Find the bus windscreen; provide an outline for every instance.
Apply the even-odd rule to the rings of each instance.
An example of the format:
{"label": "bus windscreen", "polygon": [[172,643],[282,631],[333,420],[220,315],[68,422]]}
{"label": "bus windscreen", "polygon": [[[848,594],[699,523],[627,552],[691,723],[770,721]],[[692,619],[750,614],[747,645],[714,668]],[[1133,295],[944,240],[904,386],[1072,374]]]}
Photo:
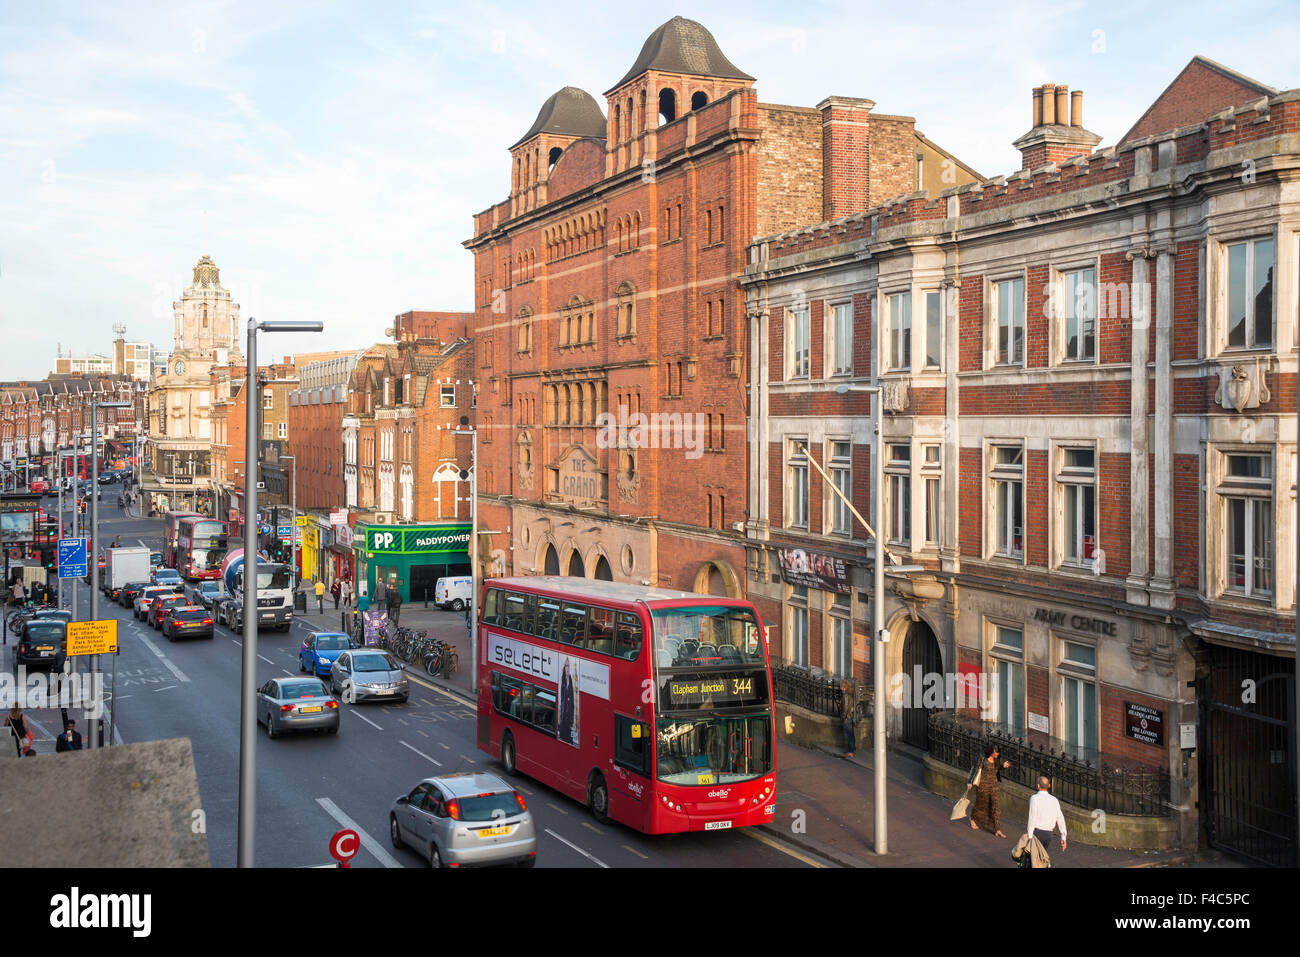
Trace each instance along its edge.
{"label": "bus windscreen", "polygon": [[762,635],[754,614],[746,609],[721,606],[689,606],[651,609],[657,663],[662,668],[733,668],[739,666],[766,666],[766,658]]}

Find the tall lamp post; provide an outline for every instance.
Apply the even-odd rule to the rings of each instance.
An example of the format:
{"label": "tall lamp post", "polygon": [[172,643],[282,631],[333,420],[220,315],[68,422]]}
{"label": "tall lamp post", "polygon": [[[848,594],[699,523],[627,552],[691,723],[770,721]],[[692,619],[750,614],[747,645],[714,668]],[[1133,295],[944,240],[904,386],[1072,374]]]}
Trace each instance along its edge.
{"label": "tall lamp post", "polygon": [[460,421],[461,428],[450,432],[454,435],[469,435],[471,439],[471,464],[469,469],[460,471],[462,480],[468,480],[470,485],[471,537],[470,547],[472,587],[469,610],[470,618],[469,639],[471,688],[477,689],[477,640],[477,614],[479,595],[479,575],[480,571],[478,557],[477,494],[476,490],[477,480],[477,430],[469,425],[469,416],[461,416]]}
{"label": "tall lamp post", "polygon": [[[91,471],[91,548],[87,556],[90,568],[90,621],[98,620],[100,585],[100,572],[96,553],[99,549],[98,525],[99,515],[99,410],[129,407],[129,403],[118,401],[92,402],[91,445],[92,462]],[[98,747],[98,728],[102,726],[101,719],[96,719],[97,727],[88,727],[87,749]],[[98,654],[92,659],[92,670],[98,670]]]}
{"label": "tall lamp post", "polygon": [[866,522],[847,497],[824,471],[805,447],[805,458],[823,477],[833,492],[839,496],[872,536],[874,542],[871,659],[873,674],[873,698],[872,717],[874,792],[874,848],[877,854],[886,854],[888,850],[887,825],[886,729],[885,720],[886,682],[883,644],[889,640],[884,621],[884,568],[887,553],[897,572],[922,571],[924,566],[900,564],[896,556],[889,552],[884,545],[882,395],[880,386],[840,385],[833,390],[841,396],[853,392],[870,394],[875,445],[872,455],[871,498],[874,525]]}
{"label": "tall lamp post", "polygon": [[297,546],[296,481],[296,456],[280,455],[281,460],[287,459],[292,462],[291,495],[291,572],[293,576],[295,597],[297,593],[299,581],[297,566],[297,557],[298,551]]}
{"label": "tall lamp post", "polygon": [[237,867],[255,867],[256,778],[255,774],[256,722],[257,616],[256,580],[257,568],[257,483],[258,439],[257,422],[260,405],[253,395],[257,369],[257,332],[321,332],[324,324],[319,321],[258,321],[251,316],[248,320],[245,390],[246,394],[246,453],[244,479],[244,548],[243,645],[241,683],[238,832]]}

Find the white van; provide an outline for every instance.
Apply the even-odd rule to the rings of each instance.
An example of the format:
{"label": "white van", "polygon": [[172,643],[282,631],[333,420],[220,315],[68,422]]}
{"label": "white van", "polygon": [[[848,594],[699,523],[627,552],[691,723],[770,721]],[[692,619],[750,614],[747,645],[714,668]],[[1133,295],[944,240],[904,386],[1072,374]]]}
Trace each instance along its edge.
{"label": "white van", "polygon": [[473,581],[471,577],[452,577],[438,579],[435,586],[435,593],[434,602],[439,608],[461,611],[470,603],[472,595]]}

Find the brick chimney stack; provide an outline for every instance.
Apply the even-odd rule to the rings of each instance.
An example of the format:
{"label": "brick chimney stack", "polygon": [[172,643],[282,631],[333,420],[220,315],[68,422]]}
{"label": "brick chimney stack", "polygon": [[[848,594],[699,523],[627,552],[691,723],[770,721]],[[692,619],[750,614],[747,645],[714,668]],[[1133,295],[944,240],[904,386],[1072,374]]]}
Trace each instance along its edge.
{"label": "brick chimney stack", "polygon": [[823,193],[823,219],[829,221],[862,212],[869,208],[870,133],[870,112],[876,104],[868,99],[833,96],[819,103],[817,109],[822,113]]}
{"label": "brick chimney stack", "polygon": [[1022,169],[1032,170],[1049,163],[1059,163],[1073,156],[1090,154],[1102,138],[1082,126],[1082,90],[1069,91],[1068,85],[1047,84],[1032,91],[1032,106],[1033,128],[1012,144],[1022,152]]}

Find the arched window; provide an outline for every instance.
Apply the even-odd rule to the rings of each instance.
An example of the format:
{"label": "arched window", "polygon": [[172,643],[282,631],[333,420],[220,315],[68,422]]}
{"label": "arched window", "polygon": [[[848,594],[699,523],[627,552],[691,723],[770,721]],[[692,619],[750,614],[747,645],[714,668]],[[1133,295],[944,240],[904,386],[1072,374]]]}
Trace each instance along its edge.
{"label": "arched window", "polygon": [[640,105],[641,127],[643,132],[647,127],[646,105],[647,95],[645,88],[640,91]]}
{"label": "arched window", "polygon": [[614,108],[613,125],[613,142],[620,142],[622,138],[622,115],[620,106],[616,104]]}
{"label": "arched window", "polygon": [[580,553],[575,549],[570,555],[568,566],[567,575],[571,577],[585,577],[585,571]]}
{"label": "arched window", "polygon": [[631,283],[624,281],[616,288],[615,293],[617,304],[616,335],[620,337],[635,335],[635,304],[636,292]]}
{"label": "arched window", "polygon": [[625,139],[629,139],[633,136],[635,132],[633,120],[634,116],[633,105],[633,98],[629,96],[626,103],[626,114],[627,118]]}
{"label": "arched window", "polygon": [[554,545],[548,545],[545,550],[543,562],[544,574],[552,576],[556,576],[560,575],[560,569],[558,556]]}
{"label": "arched window", "polygon": [[606,557],[602,553],[599,557],[596,564],[593,576],[596,580],[613,581],[612,574],[612,570]]}
{"label": "arched window", "polygon": [[548,171],[553,168],[563,152],[562,148],[558,147],[554,147],[549,151],[548,164]]}
{"label": "arched window", "polygon": [[692,95],[691,104],[691,110],[697,110],[703,108],[708,102],[708,95],[702,91],[697,91]]}
{"label": "arched window", "polygon": [[660,125],[664,125],[673,122],[677,117],[677,109],[675,92],[670,89],[662,89],[659,94],[659,103]]}

